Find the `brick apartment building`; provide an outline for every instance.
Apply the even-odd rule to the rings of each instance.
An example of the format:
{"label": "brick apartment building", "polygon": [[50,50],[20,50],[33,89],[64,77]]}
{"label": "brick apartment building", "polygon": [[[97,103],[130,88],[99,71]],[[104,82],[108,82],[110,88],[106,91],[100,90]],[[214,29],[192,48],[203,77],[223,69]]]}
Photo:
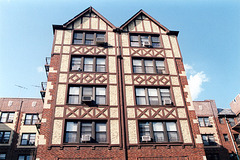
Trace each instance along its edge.
{"label": "brick apartment building", "polygon": [[199,127],[202,138],[204,144],[204,148],[206,153],[207,159],[212,160],[220,160],[237,159],[237,155],[239,152],[239,130],[237,130],[238,127],[236,114],[230,109],[223,109],[217,108],[216,104],[214,100],[207,100],[203,101],[193,101],[193,102],[195,109],[197,118],[198,116]]}
{"label": "brick apartment building", "polygon": [[36,160],[73,160],[92,159],[96,160],[135,159],[141,160],[174,159],[185,159],[194,160],[206,159],[204,148],[188,86],[187,80],[177,39],[178,31],[169,30],[145,12],[141,10],[118,28],[113,25],[93,8],[89,7],[69,21],[62,25],[53,25],[54,39],[50,62],[46,66],[48,77],[46,90],[41,93],[45,96]]}
{"label": "brick apartment building", "polygon": [[39,118],[40,120],[43,107],[42,99],[30,98],[0,98],[0,159],[13,160],[26,160],[35,159],[36,151],[38,143],[38,135],[39,133],[35,123],[39,122]]}

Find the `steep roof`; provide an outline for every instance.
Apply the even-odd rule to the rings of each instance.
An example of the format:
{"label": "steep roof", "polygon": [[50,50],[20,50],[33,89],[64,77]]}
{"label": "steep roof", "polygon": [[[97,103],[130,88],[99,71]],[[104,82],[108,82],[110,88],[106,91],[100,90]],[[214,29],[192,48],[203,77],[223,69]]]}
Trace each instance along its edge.
{"label": "steep roof", "polygon": [[236,114],[230,109],[225,109],[220,108],[216,109],[218,110],[218,115],[223,115],[236,116]]}
{"label": "steep roof", "polygon": [[114,29],[116,29],[116,27],[103,16],[99,13],[91,6],[90,7],[86,9],[82,12],[77,15],[73,18],[71,19],[67,22],[62,25],[53,25],[53,28],[65,28],[69,25],[71,24],[79,18],[85,14],[89,12],[91,13],[92,12],[94,13],[107,24]]}
{"label": "steep roof", "polygon": [[130,23],[137,17],[141,14],[145,15],[145,16],[151,20],[157,25],[167,32],[171,31],[166,28],[166,27],[159,23],[159,22],[149,15],[144,11],[142,9],[134,15],[122,25],[121,24],[120,29],[122,29],[128,25]]}

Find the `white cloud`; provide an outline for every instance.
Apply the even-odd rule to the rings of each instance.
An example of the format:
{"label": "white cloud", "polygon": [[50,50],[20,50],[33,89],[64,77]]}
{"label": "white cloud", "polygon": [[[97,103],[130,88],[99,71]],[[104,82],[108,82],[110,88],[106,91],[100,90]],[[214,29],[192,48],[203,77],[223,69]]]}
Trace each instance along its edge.
{"label": "white cloud", "polygon": [[37,66],[37,71],[40,73],[44,72],[44,67],[39,66],[38,68]]}
{"label": "white cloud", "polygon": [[204,88],[203,90],[202,86],[203,83],[208,81],[208,79],[205,73],[203,72],[205,71],[197,72],[195,71],[192,66],[188,65],[189,64],[184,64],[186,71],[186,72],[189,76],[188,81],[191,94],[193,100],[197,99],[199,95],[202,91],[204,91]]}

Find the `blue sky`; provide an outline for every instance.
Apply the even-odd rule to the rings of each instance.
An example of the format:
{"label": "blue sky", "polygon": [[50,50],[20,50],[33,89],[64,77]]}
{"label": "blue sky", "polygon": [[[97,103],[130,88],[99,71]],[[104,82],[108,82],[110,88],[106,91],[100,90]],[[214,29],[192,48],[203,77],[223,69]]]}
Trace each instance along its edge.
{"label": "blue sky", "polygon": [[[85,1],[67,0],[49,1],[39,0],[29,1],[23,0],[19,1],[15,0],[0,0],[0,77],[0,97],[40,97],[39,91],[40,81],[46,81],[46,76],[43,67],[45,63],[45,57],[50,56],[53,38],[52,24],[63,24],[90,6],[92,6],[101,14],[116,26],[120,26],[132,16],[141,9],[145,11],[169,29],[180,31],[178,39],[184,63],[186,67],[193,98],[196,100],[215,99],[218,107],[226,108],[235,96],[239,93],[240,83],[240,71],[240,1],[236,0],[210,0],[212,1],[202,0],[187,1],[181,0],[158,0],[137,0],[129,1],[123,0],[119,1],[109,0],[94,0]],[[15,85],[23,86],[28,89],[21,89]]]}

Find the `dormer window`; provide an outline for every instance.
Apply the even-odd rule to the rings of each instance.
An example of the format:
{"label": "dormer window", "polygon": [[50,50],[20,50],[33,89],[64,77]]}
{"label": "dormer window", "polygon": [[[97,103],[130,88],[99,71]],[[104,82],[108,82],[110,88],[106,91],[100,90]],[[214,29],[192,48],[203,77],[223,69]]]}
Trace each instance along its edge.
{"label": "dormer window", "polygon": [[[102,32],[97,33],[89,32],[76,32],[74,33],[73,44],[79,44],[92,45],[96,45],[101,44],[101,45],[105,43],[105,33],[100,33]],[[102,41],[101,42],[101,43],[98,42]]]}
{"label": "dormer window", "polygon": [[134,35],[130,35],[130,42],[132,47],[151,47],[155,48],[160,47],[160,42],[159,35],[140,35],[132,34]]}

